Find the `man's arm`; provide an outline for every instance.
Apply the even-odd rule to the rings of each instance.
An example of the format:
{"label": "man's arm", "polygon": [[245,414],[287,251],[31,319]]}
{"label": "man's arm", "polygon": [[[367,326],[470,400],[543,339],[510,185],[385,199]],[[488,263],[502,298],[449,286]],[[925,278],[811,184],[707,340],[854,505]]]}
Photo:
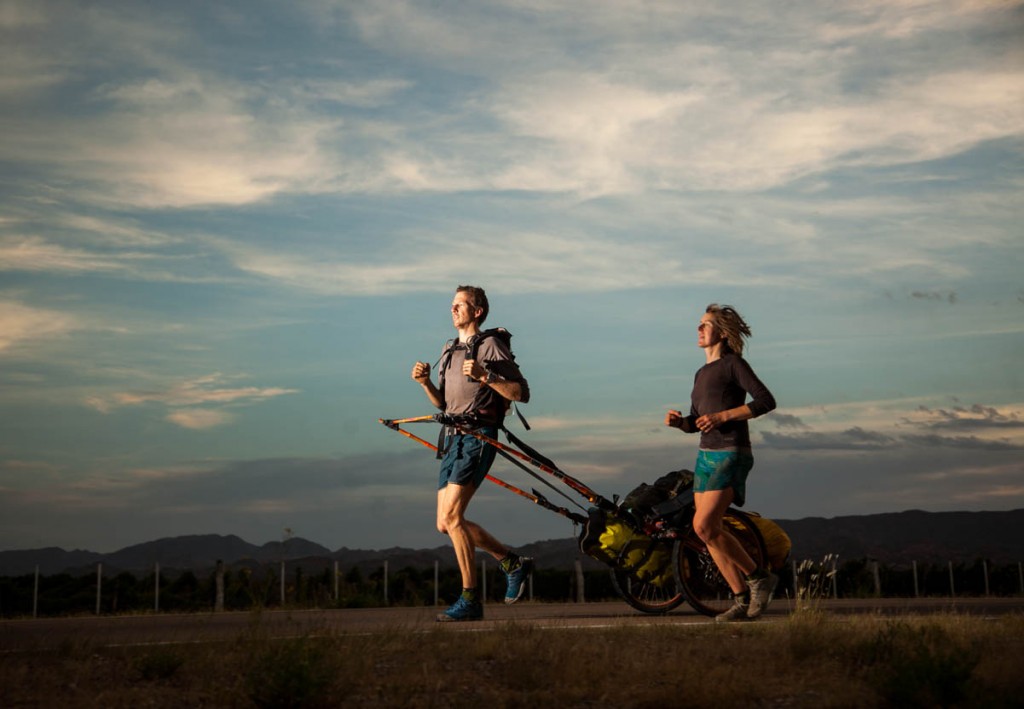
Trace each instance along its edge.
{"label": "man's arm", "polygon": [[[463,366],[463,374],[478,381],[483,385],[491,388],[508,401],[525,402],[528,390],[523,383],[509,379],[497,374],[490,375],[490,371],[475,360],[467,360]],[[490,383],[486,380],[490,378]]]}
{"label": "man's arm", "polygon": [[430,378],[430,367],[429,363],[417,361],[414,365],[411,375],[413,380],[420,384],[431,403],[438,409],[444,409],[445,404],[442,392],[436,387]]}

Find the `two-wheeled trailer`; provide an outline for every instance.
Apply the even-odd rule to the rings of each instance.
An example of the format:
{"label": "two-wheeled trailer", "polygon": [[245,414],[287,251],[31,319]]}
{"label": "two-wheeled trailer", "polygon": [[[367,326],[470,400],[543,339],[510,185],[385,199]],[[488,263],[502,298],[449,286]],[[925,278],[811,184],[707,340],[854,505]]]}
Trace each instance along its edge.
{"label": "two-wheeled trailer", "polygon": [[[674,470],[651,485],[642,485],[622,499],[609,500],[559,467],[506,430],[509,446],[480,432],[472,419],[436,414],[405,419],[379,419],[380,423],[435,451],[439,447],[402,428],[403,423],[436,422],[493,446],[500,455],[564,497],[586,515],[553,503],[535,488],[528,492],[489,474],[487,480],[583,526],[578,540],[582,552],[609,565],[614,588],[630,606],[645,613],[659,614],[673,610],[685,602],[702,614],[713,616],[726,610],[732,603],[731,592],[705,545],[693,530],[692,472]],[[724,518],[725,523],[760,569],[770,564],[764,536],[758,527],[761,518],[730,507]],[[591,503],[586,509],[536,472],[534,468],[557,480]]]}

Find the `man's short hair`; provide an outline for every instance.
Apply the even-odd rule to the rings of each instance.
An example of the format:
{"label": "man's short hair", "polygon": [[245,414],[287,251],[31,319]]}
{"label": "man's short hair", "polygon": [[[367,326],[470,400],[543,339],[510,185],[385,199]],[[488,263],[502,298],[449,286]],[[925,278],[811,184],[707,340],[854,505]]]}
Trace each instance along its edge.
{"label": "man's short hair", "polygon": [[478,322],[482,324],[487,318],[489,311],[489,303],[485,292],[483,288],[470,285],[459,285],[456,290],[456,293],[463,292],[467,294],[472,305],[477,308],[481,309],[482,313]]}

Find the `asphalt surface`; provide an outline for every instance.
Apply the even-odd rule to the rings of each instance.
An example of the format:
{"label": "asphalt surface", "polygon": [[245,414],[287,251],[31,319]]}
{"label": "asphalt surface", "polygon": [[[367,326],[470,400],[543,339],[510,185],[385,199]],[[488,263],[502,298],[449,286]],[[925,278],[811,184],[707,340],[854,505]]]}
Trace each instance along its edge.
{"label": "asphalt surface", "polygon": [[[636,612],[623,602],[568,604],[522,602],[511,607],[496,603],[485,605],[485,620],[471,623],[437,623],[435,617],[442,610],[428,607],[207,613],[22,619],[0,621],[0,653],[56,649],[72,644],[99,647],[136,646],[228,641],[253,631],[279,638],[337,633],[424,632],[442,628],[450,632],[481,631],[512,623],[552,629],[705,624],[714,622],[684,605],[669,614],[652,615]],[[867,599],[816,601],[816,607],[826,612],[839,615],[870,613],[888,615],[958,614],[991,617],[1024,612],[1024,598],[933,598],[925,599]],[[794,610],[791,602],[777,599],[760,622],[781,622]]]}

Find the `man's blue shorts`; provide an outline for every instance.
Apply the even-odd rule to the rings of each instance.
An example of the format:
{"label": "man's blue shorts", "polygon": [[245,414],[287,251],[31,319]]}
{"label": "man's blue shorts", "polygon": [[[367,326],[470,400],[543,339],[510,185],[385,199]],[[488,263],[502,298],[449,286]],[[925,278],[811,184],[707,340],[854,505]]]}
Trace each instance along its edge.
{"label": "man's blue shorts", "polygon": [[[438,489],[442,489],[449,483],[478,487],[483,482],[493,463],[496,455],[496,448],[468,434],[457,434],[446,439],[447,450],[441,462]],[[485,427],[477,430],[482,434],[492,438],[496,438],[497,430],[492,427]]]}
{"label": "man's blue shorts", "polygon": [[694,474],[694,492],[725,490],[730,488],[734,489],[734,505],[741,507],[745,504],[745,485],[748,475],[754,464],[754,459],[750,450],[711,450],[699,449]]}

